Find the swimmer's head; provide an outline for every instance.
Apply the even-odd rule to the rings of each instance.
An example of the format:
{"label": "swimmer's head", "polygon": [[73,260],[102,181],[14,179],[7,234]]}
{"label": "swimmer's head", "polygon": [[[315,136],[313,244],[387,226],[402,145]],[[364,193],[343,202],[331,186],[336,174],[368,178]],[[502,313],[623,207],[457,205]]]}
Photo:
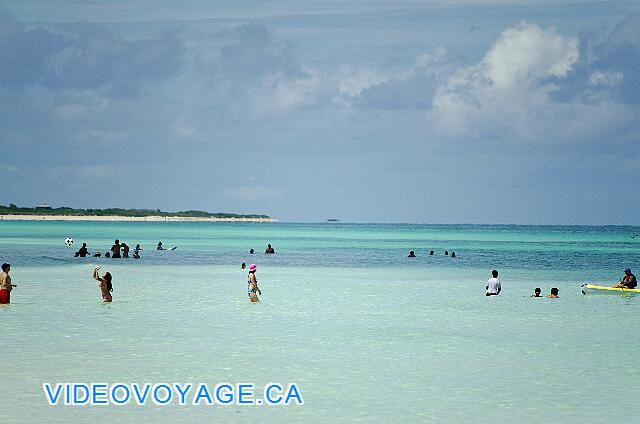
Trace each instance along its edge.
{"label": "swimmer's head", "polygon": [[535,288],[534,292],[537,294],[540,294],[541,292],[541,288]]}
{"label": "swimmer's head", "polygon": [[249,267],[249,271],[256,271],[257,269],[257,268],[256,264],[251,264]]}
{"label": "swimmer's head", "polygon": [[554,295],[558,295],[559,291],[559,289],[557,288],[552,288],[551,290],[551,294]]}
{"label": "swimmer's head", "polygon": [[246,263],[242,263],[241,268],[241,269],[245,269],[246,267]]}

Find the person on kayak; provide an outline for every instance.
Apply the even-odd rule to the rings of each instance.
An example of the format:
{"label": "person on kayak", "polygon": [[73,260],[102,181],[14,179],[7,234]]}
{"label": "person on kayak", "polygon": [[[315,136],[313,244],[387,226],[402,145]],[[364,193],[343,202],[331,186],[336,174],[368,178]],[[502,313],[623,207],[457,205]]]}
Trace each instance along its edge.
{"label": "person on kayak", "polygon": [[625,272],[625,276],[621,279],[619,283],[611,287],[618,288],[623,288],[632,289],[636,288],[637,284],[637,280],[635,275],[633,275],[630,268],[627,268],[623,271]]}

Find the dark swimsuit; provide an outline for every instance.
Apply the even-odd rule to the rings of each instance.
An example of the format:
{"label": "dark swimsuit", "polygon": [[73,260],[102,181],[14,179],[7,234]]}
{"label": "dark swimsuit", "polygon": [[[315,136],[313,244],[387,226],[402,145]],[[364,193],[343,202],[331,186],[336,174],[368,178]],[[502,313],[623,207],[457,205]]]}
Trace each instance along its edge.
{"label": "dark swimsuit", "polygon": [[[251,293],[257,293],[256,289],[250,289],[250,288],[251,283],[249,279],[248,284],[248,296],[251,297]],[[256,280],[256,286],[257,284],[257,278]]]}

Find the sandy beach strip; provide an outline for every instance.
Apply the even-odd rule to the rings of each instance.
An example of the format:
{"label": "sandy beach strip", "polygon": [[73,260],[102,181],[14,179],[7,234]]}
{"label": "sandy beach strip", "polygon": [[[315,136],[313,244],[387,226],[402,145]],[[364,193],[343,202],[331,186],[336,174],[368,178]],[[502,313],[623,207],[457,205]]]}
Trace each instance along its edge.
{"label": "sandy beach strip", "polygon": [[99,216],[87,215],[83,216],[67,215],[0,215],[0,220],[15,221],[104,221],[115,222],[119,221],[124,222],[274,222],[278,221],[271,218],[227,218],[205,217],[191,217],[169,216],[147,216],[141,217],[129,216]]}

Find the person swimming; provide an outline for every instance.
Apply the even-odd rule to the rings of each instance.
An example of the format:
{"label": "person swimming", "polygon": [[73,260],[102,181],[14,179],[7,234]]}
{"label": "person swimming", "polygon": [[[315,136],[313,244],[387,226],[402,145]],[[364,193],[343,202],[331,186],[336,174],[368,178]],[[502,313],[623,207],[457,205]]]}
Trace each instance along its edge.
{"label": "person swimming", "polygon": [[534,294],[529,297],[534,297],[538,298],[542,297],[541,294],[541,288],[535,288],[534,293]]}
{"label": "person swimming", "polygon": [[156,250],[165,250],[163,246],[162,247],[162,242],[159,242],[157,246]]}
{"label": "person swimming", "polygon": [[268,245],[265,251],[265,254],[274,254],[275,252],[274,248],[270,245],[272,244],[268,244]]}
{"label": "person swimming", "polygon": [[416,256],[414,251],[413,250],[409,252],[408,257],[413,258],[417,257]]}
{"label": "person swimming", "polygon": [[451,253],[451,257],[450,255],[451,258],[456,258],[456,254],[453,250]]}
{"label": "person swimming", "polygon": [[112,297],[111,292],[113,291],[112,282],[112,277],[110,273],[106,271],[101,277],[98,272],[101,267],[96,265],[93,272],[93,278],[99,282],[99,286],[101,290],[102,297],[102,301],[106,303],[108,302],[112,302]]}
{"label": "person swimming", "polygon": [[548,298],[559,298],[559,289],[554,287],[554,288],[551,289],[550,294],[550,295],[545,296]]}
{"label": "person swimming", "polygon": [[261,295],[261,291],[258,287],[257,280],[255,274],[257,267],[254,263],[249,266],[248,283],[248,294],[249,298],[252,303],[259,302],[258,294]]}
{"label": "person swimming", "polygon": [[431,250],[429,253],[430,256],[433,256],[434,254],[434,250]]}

